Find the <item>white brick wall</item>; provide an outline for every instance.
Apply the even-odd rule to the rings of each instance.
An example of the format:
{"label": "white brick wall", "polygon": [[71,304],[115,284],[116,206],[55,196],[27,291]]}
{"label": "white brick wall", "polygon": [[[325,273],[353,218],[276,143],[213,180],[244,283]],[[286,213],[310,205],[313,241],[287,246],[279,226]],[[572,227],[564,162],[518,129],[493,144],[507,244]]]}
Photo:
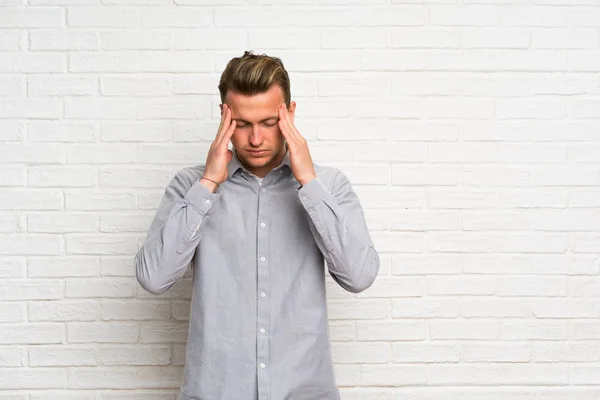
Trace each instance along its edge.
{"label": "white brick wall", "polygon": [[0,339],[0,400],[174,400],[181,377],[189,313],[190,275],[159,298],[143,291],[135,281],[132,263],[168,181],[180,167],[203,162],[218,125],[217,81],[226,61],[248,49],[282,57],[291,75],[293,97],[298,101],[297,124],[309,141],[314,161],[344,169],[361,198],[382,263],[380,277],[369,291],[353,296],[328,281],[332,343],[338,379],[345,400],[597,400],[600,395],[600,4],[597,0],[226,0],[0,0]]}

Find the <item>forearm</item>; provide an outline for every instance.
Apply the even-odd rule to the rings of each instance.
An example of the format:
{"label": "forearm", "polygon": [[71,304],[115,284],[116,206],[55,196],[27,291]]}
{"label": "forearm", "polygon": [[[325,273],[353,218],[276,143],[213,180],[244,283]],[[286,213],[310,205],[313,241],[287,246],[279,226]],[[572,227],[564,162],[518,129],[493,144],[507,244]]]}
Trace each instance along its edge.
{"label": "forearm", "polygon": [[203,181],[194,184],[183,198],[178,198],[174,193],[178,191],[169,188],[166,193],[145,241],[135,257],[136,277],[141,286],[150,293],[157,294],[163,293],[182,277],[193,256],[202,236],[202,230],[207,213],[219,197],[210,191],[211,183]]}
{"label": "forearm", "polygon": [[316,242],[325,258],[332,277],[346,290],[356,293],[364,290],[372,284],[379,270],[379,257],[372,243],[360,204],[354,193],[349,187],[349,183],[344,180],[340,191],[335,195],[330,193],[320,180],[316,179],[299,189],[299,195],[309,216],[310,229]]}

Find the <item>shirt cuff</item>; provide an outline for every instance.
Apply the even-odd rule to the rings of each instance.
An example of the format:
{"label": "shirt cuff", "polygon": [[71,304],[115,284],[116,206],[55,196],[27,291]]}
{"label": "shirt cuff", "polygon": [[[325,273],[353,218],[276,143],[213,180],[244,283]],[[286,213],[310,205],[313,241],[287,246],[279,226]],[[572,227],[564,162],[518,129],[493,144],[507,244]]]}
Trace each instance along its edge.
{"label": "shirt cuff", "polygon": [[327,187],[318,176],[305,185],[298,189],[298,194],[303,204],[307,207],[314,207],[325,199],[330,193]]}
{"label": "shirt cuff", "polygon": [[209,211],[212,206],[219,198],[219,194],[210,192],[210,190],[203,185],[200,181],[196,181],[185,195],[184,200],[194,208],[200,213],[204,215]]}

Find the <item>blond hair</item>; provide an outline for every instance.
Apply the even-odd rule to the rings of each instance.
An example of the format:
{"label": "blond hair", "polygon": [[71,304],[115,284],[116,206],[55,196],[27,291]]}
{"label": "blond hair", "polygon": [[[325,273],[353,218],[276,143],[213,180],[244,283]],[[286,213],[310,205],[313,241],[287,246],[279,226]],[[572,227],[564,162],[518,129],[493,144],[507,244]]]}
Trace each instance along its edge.
{"label": "blond hair", "polygon": [[229,61],[221,76],[218,88],[220,93],[221,102],[224,103],[228,91],[234,91],[249,96],[261,93],[268,91],[273,84],[277,84],[282,90],[286,105],[289,109],[291,98],[290,81],[281,59],[264,54],[256,55],[249,51],[245,51],[243,56],[234,58]]}

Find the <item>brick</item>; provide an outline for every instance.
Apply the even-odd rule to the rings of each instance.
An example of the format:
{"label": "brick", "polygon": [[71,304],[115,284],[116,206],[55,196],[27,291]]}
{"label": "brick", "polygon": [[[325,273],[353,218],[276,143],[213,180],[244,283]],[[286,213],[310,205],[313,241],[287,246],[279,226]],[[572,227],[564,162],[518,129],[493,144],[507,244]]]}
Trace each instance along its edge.
{"label": "brick", "polygon": [[97,216],[86,214],[62,213],[29,213],[27,216],[27,228],[28,232],[37,233],[60,233],[83,232],[93,232],[98,231],[98,220]]}
{"label": "brick", "polygon": [[98,144],[89,144],[69,145],[67,148],[67,163],[72,164],[104,164],[135,163],[138,158],[138,147],[134,144],[114,143]]}
{"label": "brick", "polygon": [[[406,142],[419,141],[417,142],[451,141],[456,141],[459,136],[460,127],[456,124],[429,121],[425,124],[421,122],[396,120],[391,121],[391,140],[400,141],[402,146],[407,146]],[[394,90],[394,83],[392,83],[392,93]],[[468,121],[464,121],[463,125],[468,124]],[[401,147],[399,143],[397,147]]]}
{"label": "brick", "polygon": [[426,249],[426,238],[424,233],[418,232],[374,232],[372,235],[373,242],[376,249],[381,252],[406,252],[415,253],[424,252]]}
{"label": "brick", "polygon": [[69,370],[67,379],[69,388],[86,389],[125,389],[158,388],[175,388],[181,384],[181,379],[182,369],[178,367],[112,367],[102,368],[84,367]]}
{"label": "brick", "polygon": [[173,168],[128,168],[102,167],[100,170],[100,186],[107,188],[113,187],[138,188],[162,188],[164,194],[164,189],[168,183],[173,177],[176,172]]}
{"label": "brick", "polygon": [[393,318],[451,318],[459,316],[459,303],[458,298],[446,297],[435,298],[413,299],[394,299],[392,302],[392,314]]}
{"label": "brick", "polygon": [[[140,58],[138,53],[122,51],[120,52],[107,52],[79,52],[69,54],[69,60],[68,64],[70,73],[85,73],[89,72],[110,73],[123,73],[138,72],[140,69]],[[96,98],[86,99],[89,102],[98,101]]]}
{"label": "brick", "polygon": [[65,329],[64,324],[56,323],[38,323],[34,324],[0,324],[0,344],[62,344],[65,336]]}
{"label": "brick", "polygon": [[0,278],[19,278],[24,277],[24,272],[26,261],[24,257],[19,258],[17,257],[2,257],[0,260]]}
{"label": "brick", "polygon": [[531,41],[531,33],[523,29],[509,29],[505,28],[501,29],[478,28],[474,29],[469,29],[461,30],[459,35],[460,39],[460,47],[465,48],[506,49],[525,49],[529,48]]}
{"label": "brick", "polygon": [[0,204],[0,209],[5,210],[14,210],[16,209],[27,210],[31,209],[36,210],[58,210],[62,208],[63,199],[62,198],[62,192],[59,190],[43,189],[18,189],[5,189],[3,192],[6,196]]}
{"label": "brick", "polygon": [[[23,89],[25,85],[23,83],[23,79],[18,76],[9,76],[5,77],[0,77],[0,95],[7,97],[17,97],[21,95],[24,91]],[[12,121],[6,121],[7,123]],[[3,137],[4,135],[7,133],[3,133]]]}
{"label": "brick", "polygon": [[100,135],[100,126],[97,124],[83,122],[79,123],[65,122],[32,121],[27,124],[27,137],[29,142],[94,142]]}
{"label": "brick", "polygon": [[67,341],[70,343],[134,343],[138,342],[139,330],[137,323],[117,322],[67,322]]}
{"label": "brick", "polygon": [[45,166],[43,167],[30,167],[28,170],[28,184],[32,187],[89,187],[96,186],[98,173],[95,168],[87,167],[71,167],[61,166],[51,167]]}
{"label": "brick", "polygon": [[149,78],[144,77],[140,78],[116,77],[107,77],[100,80],[101,94],[108,96],[166,96],[172,93],[171,79],[165,77]]}
{"label": "brick", "polygon": [[421,343],[407,343],[396,342],[392,343],[393,353],[392,361],[396,363],[434,363],[459,362],[461,357],[461,348],[459,345],[445,344]]}
{"label": "brick", "polygon": [[19,368],[3,369],[0,370],[0,375],[4,378],[0,382],[0,390],[15,389],[45,389],[64,388],[66,385],[67,370],[56,368],[37,368],[33,369]]}
{"label": "brick", "polygon": [[102,47],[105,50],[167,50],[173,48],[174,38],[173,32],[166,30],[155,29],[157,30],[120,30],[117,32],[105,32],[101,33]]}
{"label": "brick", "polygon": [[106,300],[102,302],[102,320],[169,320],[171,313],[171,308],[169,303],[164,301],[150,301],[136,302],[128,301]]}
{"label": "brick", "polygon": [[102,124],[102,141],[107,142],[165,142],[171,138],[172,134],[171,125],[165,121],[145,121],[136,123],[128,122],[108,122]]}
{"label": "brick", "polygon": [[[319,47],[319,34],[316,32],[311,32],[304,30],[291,30],[279,29],[275,30],[271,29],[263,29],[255,30],[250,29],[248,33],[248,39],[249,47],[253,48],[270,49],[313,49]],[[295,87],[297,81],[294,80]],[[232,48],[240,47],[238,46]]]}
{"label": "brick", "polygon": [[122,7],[81,7],[79,8],[73,7],[68,9],[67,22],[69,27],[74,27],[89,28],[93,27],[110,28],[117,28],[121,27],[126,28],[137,27],[141,25],[141,20],[139,11],[134,8]]}
{"label": "brick", "polygon": [[[356,104],[355,109],[355,116],[362,118],[373,118],[392,117],[404,119],[415,119],[424,115],[424,104],[422,101],[413,99],[403,99],[401,100],[371,101],[367,103]],[[373,131],[377,132],[377,127],[374,127]],[[369,132],[369,129],[362,132],[366,132]]]}
{"label": "brick", "polygon": [[28,308],[29,321],[36,322],[91,321],[98,319],[100,312],[100,306],[96,303],[88,301],[46,301],[44,302],[29,302]]}
{"label": "brick", "polygon": [[[41,52],[32,52],[16,53],[4,55],[0,58],[0,72],[17,73],[63,73],[67,71],[66,56],[63,54],[52,52],[45,53]],[[16,99],[17,104],[27,102],[29,99]]]}
{"label": "brick", "polygon": [[[9,347],[3,346],[2,354],[1,352],[0,357],[0,367],[20,367],[24,366],[24,359],[25,349],[21,348],[13,347]],[[0,399],[4,400],[4,398],[0,395]],[[11,399],[17,399],[15,397]],[[12,398],[8,398],[9,400]]]}
{"label": "brick", "polygon": [[298,73],[311,72],[334,72],[338,71],[345,72],[354,71],[358,68],[359,54],[354,51],[336,50],[338,51],[331,50],[327,51],[319,50],[295,50],[287,53],[285,57],[286,69],[290,72]]}
{"label": "brick", "polygon": [[[391,47],[396,48],[458,48],[462,38],[457,31],[451,29],[423,27],[408,27],[406,28],[394,28],[392,31],[392,38]],[[381,16],[387,20],[392,16]],[[375,23],[372,20],[365,23]],[[399,26],[394,24],[393,26]]]}
{"label": "brick", "polygon": [[4,247],[0,247],[0,254],[21,255],[57,255],[61,254],[62,248],[62,238],[57,235],[6,235],[2,234],[0,237]]}
{"label": "brick", "polygon": [[67,191],[65,194],[65,208],[68,210],[102,211],[117,210],[131,210],[135,208],[136,200],[136,196],[132,193],[115,193],[94,191],[90,192],[90,191],[81,192]]}
{"label": "brick", "polygon": [[353,364],[357,363],[364,364],[374,363],[376,364],[389,362],[391,356],[391,346],[387,343],[373,343],[366,342],[362,343],[333,343],[332,346],[333,359],[334,363],[346,363]]}
{"label": "brick", "polygon": [[513,6],[503,7],[498,10],[499,14],[499,25],[503,27],[563,27],[567,25],[567,20],[568,14],[562,9],[558,7],[541,7],[514,5]]}
{"label": "brick", "polygon": [[380,340],[403,341],[418,341],[427,339],[427,326],[425,320],[404,320],[402,321],[357,321],[356,336],[358,341],[375,341]]}
{"label": "brick", "polygon": [[51,75],[28,75],[27,90],[29,96],[39,97],[54,96],[89,95],[94,95],[98,93],[98,83],[96,78],[92,78],[80,76],[67,76],[60,74],[55,74]]}
{"label": "brick", "polygon": [[518,363],[531,361],[531,352],[532,354],[531,346],[519,344],[464,344],[462,347],[462,352],[464,361],[469,362],[495,362]]}
{"label": "brick", "polygon": [[485,5],[473,5],[447,6],[430,6],[428,9],[428,19],[429,25],[434,26],[493,26],[498,23],[499,17],[497,9],[493,7]]}
{"label": "brick", "polygon": [[134,293],[136,285],[132,279],[116,278],[84,279],[75,278],[66,280],[66,298],[113,298],[115,297],[122,298],[132,297]]}
{"label": "brick", "polygon": [[135,232],[146,233],[148,230],[153,217],[153,215],[101,215],[100,220],[100,232]]}
{"label": "brick", "polygon": [[461,302],[460,306],[461,312],[461,316],[469,318],[475,317],[479,318],[492,317],[502,317],[523,318],[532,317],[533,315],[531,308],[526,301],[518,299],[502,298],[503,299],[491,298],[471,297],[473,298],[464,298]]}
{"label": "brick", "polygon": [[131,260],[131,256],[112,256],[108,257],[104,255],[101,260],[101,275],[106,277],[113,276],[118,276],[135,277],[135,267]]}
{"label": "brick", "polygon": [[550,320],[528,319],[503,319],[500,324],[500,340],[563,340],[567,338],[568,332],[568,325],[566,321],[557,320],[555,321]]}
{"label": "brick", "polygon": [[423,26],[427,24],[427,8],[420,5],[401,5],[403,6],[381,7],[368,7],[357,9],[355,16],[357,26],[391,26],[395,27],[402,26]]}
{"label": "brick", "polygon": [[569,372],[568,367],[561,365],[512,364],[506,364],[484,363],[473,365],[456,365],[446,364],[432,365],[430,369],[431,382],[441,385],[453,384],[468,385],[496,385],[501,378],[502,383],[506,385],[529,385],[566,384],[569,380]]}
{"label": "brick", "polygon": [[44,366],[62,366],[66,367],[77,366],[93,366],[99,364],[99,359],[98,350],[92,347],[68,346],[37,346],[29,349],[28,354],[29,365],[37,367]]}
{"label": "brick", "polygon": [[365,140],[365,132],[370,131],[370,135],[369,139],[374,140],[385,140],[389,135],[389,122],[381,119],[371,119],[367,120],[358,120],[343,122],[319,123],[318,128],[317,138],[321,140]]}
{"label": "brick", "polygon": [[383,28],[357,28],[350,31],[346,30],[331,30],[321,33],[320,38],[320,44],[322,48],[338,49],[383,48],[390,47],[391,39],[390,30]]}
{"label": "brick", "polygon": [[447,320],[439,319],[439,320],[429,320],[429,337],[434,340],[496,340],[500,339],[500,321],[490,319],[468,320]]}
{"label": "brick", "polygon": [[29,258],[27,264],[27,276],[30,278],[57,278],[80,277],[93,277],[99,275],[99,260],[95,257],[55,257],[41,257]]}
{"label": "brick", "polygon": [[424,385],[428,380],[428,370],[426,365],[413,365],[409,366],[395,365],[360,365],[360,375],[359,384],[366,386],[393,386],[416,385]]}
{"label": "brick", "polygon": [[392,185],[411,186],[455,186],[458,182],[458,168],[445,166],[433,166],[398,164],[393,164],[391,171],[392,176],[391,181]]}
{"label": "brick", "polygon": [[0,323],[12,323],[25,322],[27,313],[25,304],[21,304],[14,302],[6,302],[4,299],[4,294],[2,297],[3,301],[0,305]]}
{"label": "brick", "polygon": [[57,7],[55,8],[44,8],[30,9],[24,8],[11,7],[7,8],[3,8],[2,16],[0,16],[0,28],[57,28],[63,27],[65,18],[65,10]]}
{"label": "brick", "polygon": [[29,38],[30,42],[29,49],[34,51],[43,50],[48,50],[52,51],[57,50],[67,51],[78,50],[100,50],[100,45],[99,36],[95,32],[71,30],[49,30],[45,29],[39,30],[31,30]]}
{"label": "brick", "polygon": [[100,352],[101,360],[103,365],[137,365],[141,366],[156,365],[169,365],[171,357],[171,348],[168,346],[160,346],[155,345],[151,346],[105,346],[101,347]]}
{"label": "brick", "polygon": [[213,13],[199,7],[176,6],[178,7],[144,7],[139,9],[143,28],[203,28],[211,26],[213,22]]}
{"label": "brick", "polygon": [[[0,29],[0,51],[12,51],[21,50],[22,36],[22,32],[16,30],[6,29]],[[4,23],[6,24],[6,20]]]}
{"label": "brick", "polygon": [[173,72],[211,72],[213,68],[213,61],[211,53],[202,50],[198,51],[191,50],[187,51],[160,51],[140,51],[139,56],[140,72],[162,72],[166,71]]}
{"label": "brick", "polygon": [[8,99],[1,104],[0,113],[6,118],[40,119],[59,119],[61,116],[61,104],[59,100],[49,99],[27,98],[29,99]]}
{"label": "brick", "polygon": [[75,119],[124,119],[135,118],[137,112],[134,100],[112,98],[108,99],[104,98],[73,98],[65,98],[65,117]]}

